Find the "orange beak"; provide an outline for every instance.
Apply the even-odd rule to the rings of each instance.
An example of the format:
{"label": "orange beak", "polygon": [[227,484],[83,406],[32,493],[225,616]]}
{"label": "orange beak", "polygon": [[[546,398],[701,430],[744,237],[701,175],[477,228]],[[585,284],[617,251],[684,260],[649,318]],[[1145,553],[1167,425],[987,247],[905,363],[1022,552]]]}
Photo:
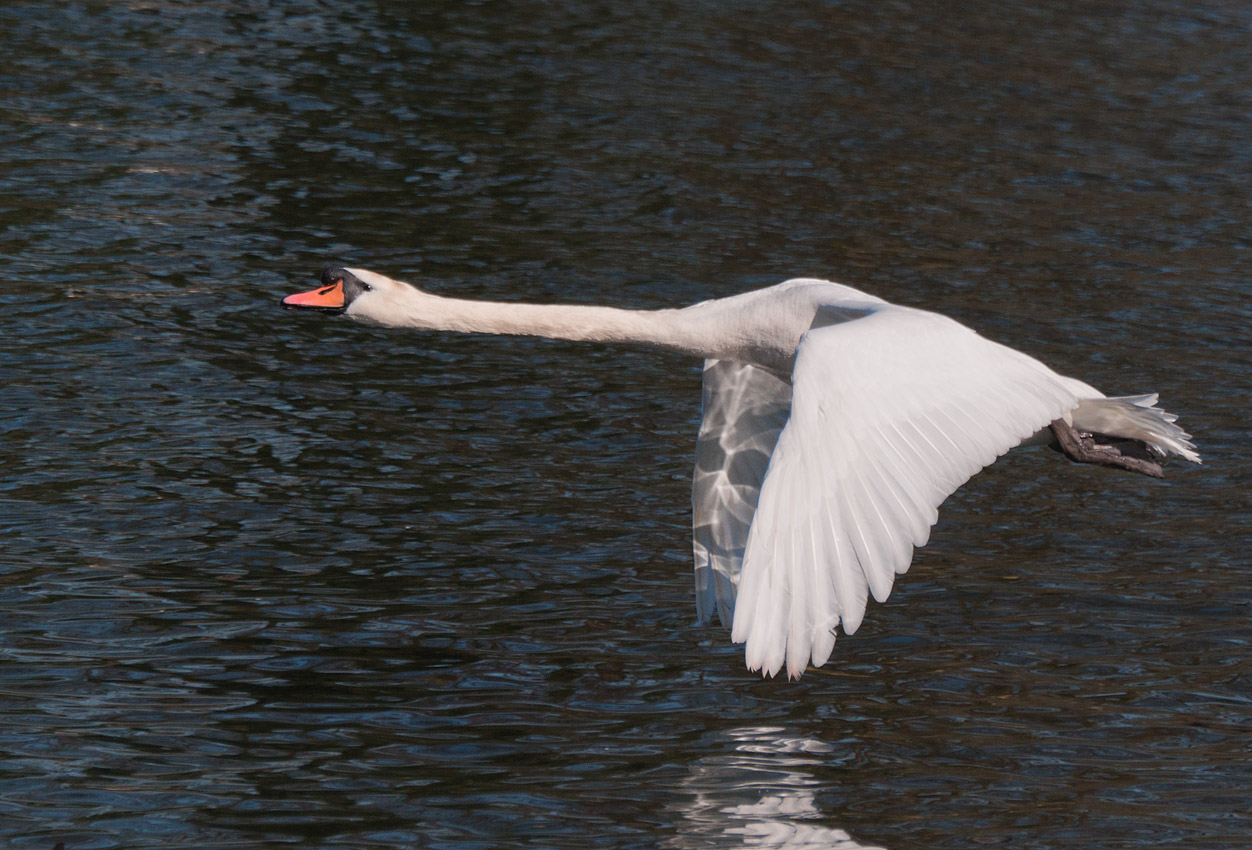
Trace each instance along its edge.
{"label": "orange beak", "polygon": [[338,280],[331,285],[301,293],[289,295],[282,299],[281,305],[288,308],[332,312],[342,312],[345,308],[345,297],[342,280]]}

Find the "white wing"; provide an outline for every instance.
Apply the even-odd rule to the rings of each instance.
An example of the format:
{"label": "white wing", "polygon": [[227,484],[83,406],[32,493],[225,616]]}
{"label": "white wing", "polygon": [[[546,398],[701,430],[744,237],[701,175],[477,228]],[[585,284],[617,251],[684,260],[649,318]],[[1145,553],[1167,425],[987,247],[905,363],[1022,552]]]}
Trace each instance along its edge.
{"label": "white wing", "polygon": [[723,624],[729,627],[733,620],[735,589],[760,489],[773,449],[790,411],[791,385],[762,368],[727,361],[709,360],[705,362],[703,381],[703,414],[697,446],[692,496],[696,595],[699,621],[709,623],[715,611]]}
{"label": "white wing", "polygon": [[786,661],[789,676],[800,676],[810,660],[818,667],[829,658],[839,622],[849,635],[860,625],[869,591],[880,602],[888,597],[895,574],[907,571],[914,547],[924,545],[943,500],[983,467],[1078,404],[1071,384],[1031,357],[985,339],[955,321],[925,311],[889,306],[861,319],[809,330],[799,343],[793,374],[792,412],[772,455],[745,553],[731,638],[746,643],[747,666],[773,676]]}

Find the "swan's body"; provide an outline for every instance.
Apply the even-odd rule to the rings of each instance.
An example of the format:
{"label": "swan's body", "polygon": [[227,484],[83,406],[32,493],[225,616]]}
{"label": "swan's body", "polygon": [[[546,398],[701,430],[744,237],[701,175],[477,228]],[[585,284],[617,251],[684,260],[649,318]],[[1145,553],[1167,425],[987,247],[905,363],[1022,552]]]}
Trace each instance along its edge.
{"label": "swan's body", "polygon": [[1137,442],[1159,457],[1171,453],[1200,462],[1188,437],[1155,403],[1156,395],[1111,399],[1081,381],[1059,375],[1035,359],[994,342],[939,314],[896,305],[841,284],[807,278],[676,310],[636,311],[591,306],[503,304],[442,298],[364,269],[327,269],[322,288],[283,299],[287,307],[327,310],[385,326],[645,344],[704,359],[703,418],[697,445],[693,509],[697,604],[702,621],[717,616],[746,647],[747,666],[773,676],[785,663],[790,677],[829,659],[838,625],[849,635],[860,625],[869,593],[882,602],[911,561],[913,548],[926,543],[940,503],[971,476],[1018,443],[1050,436],[1049,426]]}

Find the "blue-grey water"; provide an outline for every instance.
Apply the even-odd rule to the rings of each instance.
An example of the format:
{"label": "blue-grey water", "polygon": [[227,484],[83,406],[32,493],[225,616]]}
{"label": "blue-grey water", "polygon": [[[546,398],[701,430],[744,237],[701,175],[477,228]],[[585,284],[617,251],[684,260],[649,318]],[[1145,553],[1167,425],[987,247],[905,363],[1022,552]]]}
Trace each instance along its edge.
{"label": "blue-grey water", "polygon": [[[5,3],[0,139],[0,845],[17,848],[731,848],[1245,848],[1252,845],[1252,452],[1246,420],[1252,381],[1252,6],[1215,0],[966,4],[913,2],[649,3],[86,1]],[[693,626],[688,481],[699,414],[699,365],[664,354],[563,343],[384,331],[276,308],[328,263],[364,266],[463,297],[661,307],[732,294],[798,275],[832,277],[903,303],[941,310],[1112,393],[1156,391],[1197,437],[1205,465],[1170,464],[1165,482],[1067,463],[1043,449],[1015,452],[953,496],[909,573],[824,668],[792,683],[753,676],[720,628]]]}

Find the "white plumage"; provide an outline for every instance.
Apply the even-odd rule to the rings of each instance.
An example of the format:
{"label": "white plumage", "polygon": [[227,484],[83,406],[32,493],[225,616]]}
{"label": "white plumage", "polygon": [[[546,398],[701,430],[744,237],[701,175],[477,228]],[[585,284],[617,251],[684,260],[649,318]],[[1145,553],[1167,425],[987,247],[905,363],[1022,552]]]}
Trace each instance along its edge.
{"label": "white plumage", "polygon": [[350,317],[393,326],[648,344],[705,359],[703,405],[693,484],[693,518],[697,608],[702,622],[716,614],[744,647],[748,667],[772,676],[785,665],[792,678],[830,658],[838,625],[849,635],[860,626],[869,596],[885,601],[897,575],[908,570],[914,547],[925,545],[939,505],[971,476],[1013,447],[1038,435],[1059,419],[1081,432],[1138,441],[1156,455],[1173,453],[1199,463],[1193,444],[1151,395],[1110,399],[1081,381],[1062,376],[1025,354],[991,341],[951,319],[926,311],[897,306],[838,283],[806,279],[678,310],[634,311],[582,306],[501,304],[441,298],[364,269],[327,269],[323,288],[284,299],[285,306],[345,312]]}
{"label": "white plumage", "polygon": [[854,633],[864,615],[867,591],[879,602],[888,597],[896,574],[907,571],[914,547],[926,544],[939,504],[977,471],[1078,404],[1074,393],[1035,361],[983,339],[957,323],[931,313],[886,306],[868,317],[808,331],[799,345],[793,373],[791,415],[775,447],[746,546],[732,638],[746,643],[748,666],[774,672],[785,662],[790,675],[799,675],[809,663],[823,664],[833,649],[834,626],[842,622],[845,633]]}

